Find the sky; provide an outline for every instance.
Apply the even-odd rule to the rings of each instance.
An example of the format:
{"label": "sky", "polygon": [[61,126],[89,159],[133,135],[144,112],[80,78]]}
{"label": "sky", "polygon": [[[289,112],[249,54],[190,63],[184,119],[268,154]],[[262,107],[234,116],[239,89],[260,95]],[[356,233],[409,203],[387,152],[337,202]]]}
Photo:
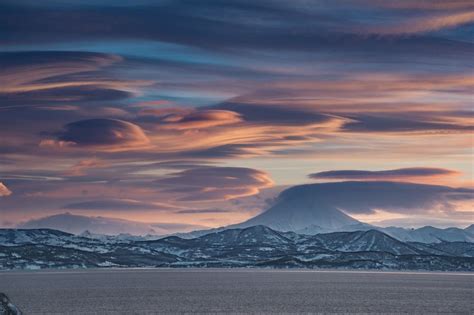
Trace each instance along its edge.
{"label": "sky", "polygon": [[[404,0],[392,1],[370,0],[284,0],[119,1],[105,0],[2,0],[0,6],[0,225],[8,228],[29,220],[61,213],[112,217],[144,222],[185,224],[214,227],[241,222],[263,211],[283,189],[300,184],[351,181],[360,201],[373,198],[373,191],[365,189],[368,182],[397,182],[390,198],[355,205],[347,200],[339,200],[342,211],[365,222],[383,225],[418,226],[429,224],[441,226],[466,226],[474,222],[473,201],[473,174],[474,2],[467,0]],[[328,200],[338,200],[338,186],[327,184],[324,194]]]}

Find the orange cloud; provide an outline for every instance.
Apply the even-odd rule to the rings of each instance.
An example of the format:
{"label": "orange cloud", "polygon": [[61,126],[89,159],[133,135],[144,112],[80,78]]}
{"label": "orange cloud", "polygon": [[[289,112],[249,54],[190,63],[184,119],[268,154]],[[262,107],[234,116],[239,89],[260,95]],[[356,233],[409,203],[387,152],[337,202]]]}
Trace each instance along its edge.
{"label": "orange cloud", "polygon": [[12,194],[12,192],[6,185],[1,182],[0,183],[0,197],[8,196]]}
{"label": "orange cloud", "polygon": [[188,109],[169,108],[165,109],[150,109],[141,111],[140,114],[145,115],[150,115],[159,117],[158,121],[159,125],[157,128],[168,130],[183,130],[207,128],[238,123],[242,121],[242,120],[239,114],[231,111],[223,110]]}
{"label": "orange cloud", "polygon": [[359,112],[400,112],[400,109],[414,111],[418,110],[432,111],[449,110],[453,109],[453,103],[440,99],[440,95],[455,95],[458,100],[455,104],[459,106],[470,102],[471,92],[474,88],[474,76],[469,74],[415,75],[406,75],[371,73],[360,73],[337,80],[304,80],[280,81],[266,84],[256,88],[254,92],[236,97],[231,101],[239,103],[279,106],[287,106],[290,99],[291,106],[308,110],[316,110],[332,112],[348,112],[352,111]]}
{"label": "orange cloud", "polygon": [[65,175],[70,176],[82,176],[86,174],[86,170],[93,168],[96,168],[106,166],[106,163],[103,162],[95,158],[92,159],[82,160],[77,163],[77,164],[73,165],[70,169],[65,172]]}

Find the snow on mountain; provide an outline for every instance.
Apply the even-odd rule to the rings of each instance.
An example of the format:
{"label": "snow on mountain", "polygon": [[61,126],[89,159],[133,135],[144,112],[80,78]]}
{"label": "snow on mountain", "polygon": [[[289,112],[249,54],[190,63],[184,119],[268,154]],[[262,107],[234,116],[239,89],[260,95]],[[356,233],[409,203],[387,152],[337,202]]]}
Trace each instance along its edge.
{"label": "snow on mountain", "polygon": [[388,235],[376,230],[308,235],[302,235],[291,232],[279,232],[264,226],[253,226],[242,229],[229,229],[190,239],[172,236],[150,241],[130,240],[123,242],[120,237],[109,236],[105,243],[97,239],[46,229],[32,230],[4,229],[0,231],[0,269],[119,267],[278,267],[384,269],[474,271],[474,243],[460,242],[445,242],[430,244],[401,242]]}
{"label": "snow on mountain", "polygon": [[341,227],[362,224],[358,220],[354,219],[335,207],[322,202],[314,192],[317,187],[313,185],[303,185],[289,188],[281,193],[278,197],[274,205],[264,212],[242,223],[230,226],[227,228],[241,228],[258,225],[264,225],[279,231],[303,231],[308,230],[321,232],[339,230]]}
{"label": "snow on mountain", "polygon": [[70,214],[71,213],[64,213],[62,214],[54,215],[28,221],[18,226],[18,228],[27,228],[31,229],[48,228],[55,229],[75,234],[79,234],[88,231],[93,234],[114,235],[121,234],[144,235],[149,234],[160,235],[169,234],[169,231],[158,227],[153,227],[149,224],[114,218],[100,217],[94,217]]}
{"label": "snow on mountain", "polygon": [[269,244],[276,245],[285,245],[293,242],[283,234],[265,226],[260,225],[242,229],[230,229],[215,233],[210,233],[199,238],[203,244],[220,244],[224,245],[228,244],[239,245],[247,245],[258,244],[265,245]]}
{"label": "snow on mountain", "polygon": [[325,247],[331,250],[336,250],[346,252],[377,251],[380,252],[386,252],[398,255],[421,254],[420,250],[419,250],[388,235],[377,230],[369,230],[367,231],[345,232],[340,232],[315,235],[313,238],[323,243]]}
{"label": "snow on mountain", "polygon": [[77,242],[77,238],[75,235],[56,230],[50,229],[0,229],[0,244],[4,246],[11,246],[25,244],[39,244],[39,243],[51,245],[61,245],[67,242]]}
{"label": "snow on mountain", "polygon": [[60,246],[66,248],[72,248],[87,251],[94,251],[101,252],[106,251],[106,246],[102,241],[72,234],[52,229],[0,229],[0,245],[5,246],[20,246],[34,244],[38,244],[50,246]]}
{"label": "snow on mountain", "polygon": [[472,224],[470,225],[464,229],[466,231],[474,235],[474,224]]}
{"label": "snow on mountain", "polygon": [[442,229],[430,226],[426,226],[421,228],[415,229],[408,229],[397,227],[377,228],[380,230],[402,241],[414,242],[431,243],[443,242],[444,241],[453,242],[457,241],[464,242],[474,242],[474,234],[468,228],[466,229],[454,228],[456,227]]}

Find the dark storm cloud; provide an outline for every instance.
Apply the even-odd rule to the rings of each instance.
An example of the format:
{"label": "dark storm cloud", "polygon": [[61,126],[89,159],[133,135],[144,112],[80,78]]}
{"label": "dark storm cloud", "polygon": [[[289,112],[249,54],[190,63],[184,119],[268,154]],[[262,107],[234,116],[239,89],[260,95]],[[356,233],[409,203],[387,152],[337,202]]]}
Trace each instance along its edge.
{"label": "dark storm cloud", "polygon": [[319,172],[308,175],[310,178],[323,180],[340,179],[344,179],[349,180],[353,179],[362,180],[387,180],[391,179],[400,180],[409,180],[413,178],[430,178],[434,177],[455,175],[459,173],[452,170],[440,168],[416,167],[411,168],[405,168],[390,170],[376,171],[354,170],[338,170]]}
{"label": "dark storm cloud", "polygon": [[417,212],[424,213],[428,213],[441,206],[444,211],[449,211],[454,209],[453,202],[460,201],[472,201],[474,198],[474,190],[462,188],[454,188],[443,186],[408,183],[376,181],[372,182],[358,182],[345,182],[312,184],[297,186],[291,188],[281,193],[278,199],[300,199],[302,203],[316,204],[319,206],[329,206],[341,209],[350,214],[368,214],[373,213],[377,210],[382,210],[391,212],[411,214]]}

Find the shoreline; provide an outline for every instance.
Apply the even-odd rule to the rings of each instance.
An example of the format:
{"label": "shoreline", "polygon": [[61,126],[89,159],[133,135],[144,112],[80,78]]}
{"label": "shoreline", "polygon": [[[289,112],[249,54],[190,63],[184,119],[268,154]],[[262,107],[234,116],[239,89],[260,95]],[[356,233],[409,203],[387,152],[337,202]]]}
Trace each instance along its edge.
{"label": "shoreline", "polygon": [[175,268],[171,267],[112,267],[108,268],[93,268],[61,269],[42,269],[30,270],[24,269],[4,270],[0,270],[0,274],[34,274],[47,273],[51,274],[60,273],[68,274],[94,272],[132,271],[143,272],[151,272],[155,271],[160,272],[171,272],[175,271],[184,272],[268,272],[291,273],[345,273],[368,274],[396,274],[439,275],[472,276],[474,276],[474,272],[460,271],[435,271],[413,270],[366,270],[350,269],[346,270],[340,269],[315,269],[293,268],[250,268],[242,267],[230,268],[226,267],[220,268],[213,267],[209,268],[183,267],[179,267]]}

